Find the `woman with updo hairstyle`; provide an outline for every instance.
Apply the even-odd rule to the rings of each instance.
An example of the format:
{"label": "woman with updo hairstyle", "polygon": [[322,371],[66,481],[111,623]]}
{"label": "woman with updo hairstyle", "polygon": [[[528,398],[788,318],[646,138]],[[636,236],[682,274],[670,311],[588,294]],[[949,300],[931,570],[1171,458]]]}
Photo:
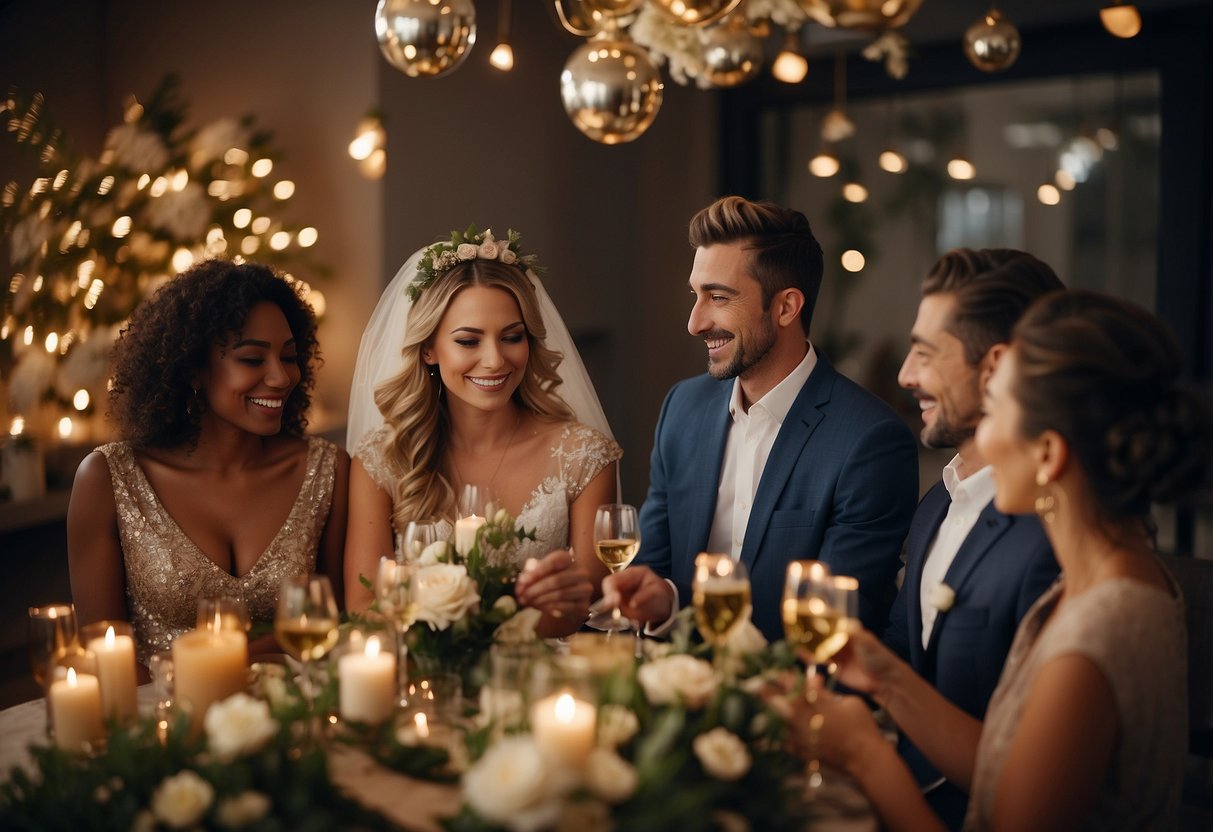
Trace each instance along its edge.
{"label": "woman with updo hairstyle", "polygon": [[[1181,590],[1155,551],[1150,504],[1177,499],[1200,485],[1210,458],[1210,417],[1205,403],[1180,385],[1180,357],[1174,338],[1158,319],[1131,303],[1089,291],[1046,294],[1026,312],[986,388],[976,443],[994,470],[997,509],[1005,513],[1038,513],[1061,568],[1061,576],[1023,618],[983,724],[953,707],[867,632],[855,633],[839,658],[840,682],[872,696],[947,779],[971,793],[965,829],[1175,829],[1187,742],[1187,639]],[[941,829],[892,746],[877,732],[868,708],[858,697],[820,693],[818,705],[824,715],[818,750],[859,782],[888,828]],[[802,736],[807,713],[796,720]]]}
{"label": "woman with updo hairstyle", "polygon": [[[457,515],[459,493],[468,485],[486,486],[521,528],[535,533],[535,539],[519,541],[516,565],[521,571],[515,586],[518,602],[542,612],[537,632],[546,637],[569,635],[585,620],[594,588],[606,571],[593,552],[593,526],[596,508],[616,498],[616,463],[623,453],[609,435],[600,405],[563,323],[530,265],[534,258],[519,254],[516,234],[498,241],[487,231],[469,243],[462,237],[421,249],[408,259],[384,294],[362,340],[352,394],[348,447],[352,449],[350,522],[346,548],[346,601],[351,610],[366,607],[374,600],[360,579],[374,577],[380,557],[412,558],[401,548],[408,523],[436,523],[448,532]],[[549,345],[557,327],[563,337],[559,350]]]}
{"label": "woman with updo hairstyle", "polygon": [[[243,599],[253,625],[271,625],[283,577],[320,571],[328,575],[340,593],[349,456],[330,441],[303,435],[318,356],[314,314],[290,282],[262,265],[207,259],[169,281],[135,310],[114,347],[109,413],[123,439],[99,447],[85,458],[77,472],[68,512],[68,554],[73,598],[81,623],[110,618],[132,621],[140,659],[169,647],[176,636],[196,625],[198,598],[228,596]],[[250,643],[250,654],[278,652],[271,633]]]}

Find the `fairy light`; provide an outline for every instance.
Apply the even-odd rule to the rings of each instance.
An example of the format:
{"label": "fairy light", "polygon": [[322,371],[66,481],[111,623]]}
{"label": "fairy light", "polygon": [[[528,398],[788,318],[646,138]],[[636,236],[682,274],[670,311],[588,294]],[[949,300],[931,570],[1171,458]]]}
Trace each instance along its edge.
{"label": "fairy light", "polygon": [[296,239],[299,246],[305,248],[310,247],[316,243],[318,239],[318,231],[313,227],[305,227],[298,232]]}
{"label": "fairy light", "polygon": [[46,336],[44,345],[47,352],[53,354],[58,348],[59,338],[58,334],[52,331]]}
{"label": "fairy light", "polygon": [[841,264],[846,271],[856,273],[862,270],[865,266],[866,260],[863,254],[859,251],[855,249],[848,249],[840,256]]}
{"label": "fairy light", "polygon": [[963,181],[972,180],[976,175],[976,169],[972,162],[963,156],[957,155],[947,162],[947,173],[954,179]]}
{"label": "fairy light", "polygon": [[74,423],[70,416],[65,416],[58,420],[57,431],[61,439],[67,439],[71,437],[74,429]]}
{"label": "fairy light", "polygon": [[889,149],[882,152],[878,159],[878,163],[881,168],[887,172],[897,174],[903,173],[907,168],[907,160],[903,155],[893,149]]}
{"label": "fairy light", "polygon": [[264,234],[270,227],[272,223],[269,217],[261,216],[252,220],[251,225],[251,231],[255,234]]}
{"label": "fairy light", "polygon": [[833,176],[840,170],[840,163],[836,156],[827,151],[822,151],[812,158],[808,164],[808,169],[811,174],[821,178],[828,178]]}
{"label": "fairy light", "polygon": [[861,184],[856,182],[849,182],[843,185],[842,193],[845,200],[852,203],[863,203],[868,199],[869,193],[867,188]]}
{"label": "fairy light", "polygon": [[61,169],[55,177],[52,184],[52,189],[56,191],[60,190],[66,182],[69,174],[68,169]]}
{"label": "fairy light", "polygon": [[291,241],[291,234],[285,231],[278,231],[271,236],[269,243],[270,247],[276,251],[280,251],[288,247]]}
{"label": "fairy light", "polygon": [[1061,197],[1060,191],[1057,186],[1050,182],[1045,182],[1038,187],[1037,192],[1037,198],[1043,205],[1052,206],[1059,204]]}
{"label": "fairy light", "polygon": [[84,300],[84,306],[90,310],[95,307],[105,286],[104,281],[95,278],[90,285]]}
{"label": "fairy light", "polygon": [[112,189],[115,183],[115,177],[112,175],[106,175],[101,181],[98,186],[97,193],[100,195],[107,195]]}
{"label": "fairy light", "polygon": [[77,279],[78,285],[82,288],[88,286],[96,267],[96,261],[90,259],[84,261],[78,266],[77,273]]}
{"label": "fairy light", "polygon": [[179,273],[185,271],[193,264],[195,259],[193,254],[188,248],[180,247],[174,253],[171,259],[171,263],[173,270]]}
{"label": "fairy light", "polygon": [[271,172],[273,167],[273,161],[267,158],[262,158],[253,163],[251,170],[252,175],[258,178],[263,178]]}
{"label": "fairy light", "polygon": [[247,208],[239,208],[233,215],[233,225],[235,228],[242,229],[248,226],[252,219],[252,211]]}
{"label": "fairy light", "polygon": [[31,346],[33,342],[34,333],[32,325],[28,325],[23,332],[22,339],[24,346]]}
{"label": "fairy light", "polygon": [[116,238],[124,238],[130,233],[132,226],[132,217],[125,215],[116,219],[113,224],[111,230],[112,236]]}
{"label": "fairy light", "polygon": [[168,180],[162,176],[158,176],[151,184],[149,188],[149,195],[153,197],[157,197],[161,196],[167,192],[169,185]]}
{"label": "fairy light", "polygon": [[280,200],[286,200],[293,196],[296,187],[294,182],[290,180],[282,180],[274,185],[273,190],[274,197]]}
{"label": "fairy light", "polygon": [[260,246],[260,238],[256,236],[246,236],[241,240],[240,249],[243,254],[251,256],[257,252]]}
{"label": "fairy light", "polygon": [[137,181],[136,186],[136,190],[143,190],[150,184],[151,180],[150,175],[145,173],[141,175]]}
{"label": "fairy light", "polygon": [[82,411],[86,410],[90,403],[90,395],[86,389],[81,388],[76,391],[73,397],[73,407],[78,411]]}
{"label": "fairy light", "polygon": [[233,147],[226,151],[223,158],[225,163],[229,165],[242,166],[248,162],[249,155],[246,151],[240,148]]}

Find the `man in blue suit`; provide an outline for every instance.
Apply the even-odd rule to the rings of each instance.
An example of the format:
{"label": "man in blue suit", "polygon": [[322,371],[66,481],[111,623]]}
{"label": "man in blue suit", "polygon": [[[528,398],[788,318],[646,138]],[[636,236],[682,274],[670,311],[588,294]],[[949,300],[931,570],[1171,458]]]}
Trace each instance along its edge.
{"label": "man in blue suit", "polygon": [[822,253],[803,214],[768,203],[755,203],[736,196],[720,199],[691,219],[689,236],[696,253],[688,284],[695,298],[687,329],[707,346],[709,374],[680,382],[668,394],[659,417],[651,459],[650,488],[640,514],[642,540],[636,566],[608,578],[603,592],[617,598],[625,615],[660,629],[689,598],[695,556],[701,551],[726,552],[747,565],[751,579],[754,622],[769,640],[782,638],[780,603],[788,561],[819,558],[835,573],[857,577],[860,585],[860,616],[869,628],[883,627],[894,592],[900,548],[917,496],[917,459],[912,434],[886,405],[839,373],[807,339],[822,274]]}
{"label": "man in blue suit", "polygon": [[[973,435],[981,415],[982,388],[1010,339],[1015,322],[1036,297],[1063,287],[1052,270],[1036,258],[1020,251],[958,249],[943,255],[926,278],[908,353],[899,374],[899,384],[913,393],[922,411],[924,446],[956,448],[956,455],[944,469],[942,480],[925,495],[914,516],[906,543],[906,568],[883,640],[949,700],[979,720],[983,717],[1021,617],[1058,575],[1058,566],[1036,516],[1005,516],[994,508],[992,470],[979,455]],[[900,748],[936,812],[951,829],[962,826],[968,795],[944,779],[904,736]]]}

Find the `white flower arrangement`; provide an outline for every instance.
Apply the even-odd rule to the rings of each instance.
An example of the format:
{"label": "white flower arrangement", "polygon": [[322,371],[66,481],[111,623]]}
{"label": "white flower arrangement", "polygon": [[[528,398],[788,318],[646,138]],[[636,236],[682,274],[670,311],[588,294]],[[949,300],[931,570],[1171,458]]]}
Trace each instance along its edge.
{"label": "white flower arrangement", "polygon": [[690,710],[698,710],[705,706],[715,693],[719,683],[715,670],[710,663],[686,654],[674,654],[642,665],[637,672],[637,678],[648,700],[655,704],[681,704]]}
{"label": "white flower arrangement", "polygon": [[946,583],[941,582],[930,589],[928,599],[931,607],[941,613],[946,612],[951,609],[955,602],[956,598],[955,590]]}
{"label": "white flower arrangement", "polygon": [[542,272],[535,255],[522,255],[519,243],[522,234],[509,228],[506,240],[497,240],[490,228],[481,233],[472,224],[464,232],[452,231],[449,239],[440,241],[428,247],[420,257],[417,268],[418,276],[405,288],[414,303],[420,295],[439,275],[460,263],[478,259],[499,261],[507,265],[517,265],[525,271]]}
{"label": "white flower arrangement", "polygon": [[737,780],[748,772],[752,761],[749,751],[737,735],[722,727],[719,727],[695,737],[692,744],[694,752],[706,772],[716,779],[728,781]]}
{"label": "white flower arrangement", "polygon": [[267,702],[242,693],[238,693],[223,701],[214,704],[206,711],[205,726],[210,749],[220,761],[227,762],[261,750],[278,731],[278,723],[273,717]]}
{"label": "white flower arrangement", "polygon": [[443,631],[464,617],[479,605],[480,599],[479,589],[476,583],[469,575],[465,564],[436,563],[432,565],[421,566],[411,578],[411,595],[416,606],[415,620],[425,622],[431,630]]}
{"label": "white flower arrangement", "polygon": [[187,769],[165,779],[156,790],[151,800],[151,810],[155,818],[175,829],[183,829],[188,828],[199,822],[207,812],[214,798],[214,787],[193,770]]}

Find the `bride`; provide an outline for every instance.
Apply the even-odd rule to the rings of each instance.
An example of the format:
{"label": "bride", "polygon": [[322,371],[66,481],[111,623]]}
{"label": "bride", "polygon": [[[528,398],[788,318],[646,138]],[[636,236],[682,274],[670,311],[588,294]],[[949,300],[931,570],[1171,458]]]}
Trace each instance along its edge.
{"label": "bride", "polygon": [[505,240],[472,230],[415,252],[387,288],[362,338],[352,390],[347,445],[352,452],[349,525],[346,542],[346,599],[349,610],[363,609],[373,599],[358,577],[374,575],[379,557],[395,552],[408,522],[450,522],[455,518],[456,496],[466,484],[487,486],[523,528],[536,531],[536,541],[523,541],[518,556],[539,561],[521,574],[515,587],[519,602],[544,612],[538,631],[545,637],[569,634],[584,621],[592,592],[606,572],[593,553],[592,531],[596,506],[616,499],[616,462],[623,454],[612,438],[598,399],[565,326],[537,276],[534,255],[522,256],[515,231]]}

